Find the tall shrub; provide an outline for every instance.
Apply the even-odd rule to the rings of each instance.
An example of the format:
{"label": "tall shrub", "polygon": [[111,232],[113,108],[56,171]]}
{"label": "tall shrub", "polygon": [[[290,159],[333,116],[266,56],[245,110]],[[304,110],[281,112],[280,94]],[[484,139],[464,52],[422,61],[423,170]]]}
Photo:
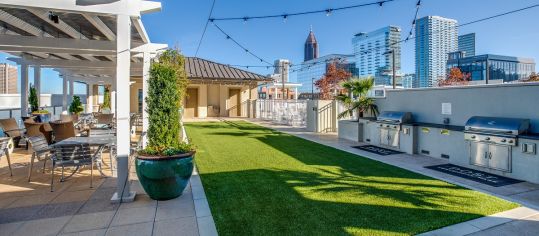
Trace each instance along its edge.
{"label": "tall shrub", "polygon": [[157,59],[152,62],[150,70],[150,77],[148,83],[148,92],[146,100],[147,104],[147,111],[149,116],[148,139],[148,149],[162,154],[168,149],[175,149],[180,151],[186,147],[180,140],[181,131],[180,122],[180,115],[181,101],[184,96],[188,82],[186,74],[184,70],[184,57],[176,50],[169,49],[161,54]]}
{"label": "tall shrub", "polygon": [[28,99],[28,100],[30,107],[31,112],[34,112],[39,110],[38,100],[36,88],[32,85],[30,87],[30,93]]}
{"label": "tall shrub", "polygon": [[102,109],[111,109],[111,98],[110,91],[106,86],[104,89],[104,96],[103,100]]}

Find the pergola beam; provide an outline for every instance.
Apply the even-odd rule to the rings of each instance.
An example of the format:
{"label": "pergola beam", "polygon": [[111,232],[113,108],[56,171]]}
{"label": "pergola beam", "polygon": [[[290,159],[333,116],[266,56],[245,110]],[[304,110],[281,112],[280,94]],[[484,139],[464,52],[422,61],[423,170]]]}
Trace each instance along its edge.
{"label": "pergola beam", "polygon": [[35,36],[40,36],[42,35],[46,37],[53,37],[53,36],[30,24],[25,21],[6,12],[2,10],[0,10],[0,20],[5,22],[19,29]]}
{"label": "pergola beam", "polygon": [[116,36],[112,30],[106,26],[106,25],[99,17],[95,15],[91,15],[86,13],[81,14],[85,17],[85,19],[89,22],[101,32],[107,39],[111,41],[115,41],[116,40]]}
{"label": "pergola beam", "polygon": [[105,15],[120,15],[139,16],[142,14],[160,11],[162,3],[158,2],[139,0],[115,1],[110,3],[102,4],[92,4],[92,1],[76,0],[56,0],[52,1],[36,0],[3,0],[0,3],[0,7],[17,8],[25,9],[32,8],[40,8],[54,11],[71,12],[81,12]]}
{"label": "pergola beam", "polygon": [[[51,59],[38,59],[8,58],[8,60],[21,64],[25,64],[38,66],[52,68],[113,68],[116,66],[116,62],[106,61],[84,61],[80,60],[76,61],[71,60]],[[141,64],[137,65],[141,67]]]}
{"label": "pergola beam", "polygon": [[143,42],[147,44],[147,43],[151,42],[149,40],[149,37],[144,27],[140,18],[138,17],[132,19],[134,26],[141,37]]}
{"label": "pergola beam", "polygon": [[75,39],[57,38],[39,37],[16,35],[0,35],[0,51],[17,52],[33,52],[56,53],[64,53],[82,55],[103,55],[112,56],[116,54],[115,49],[116,43],[112,41],[91,40]]}

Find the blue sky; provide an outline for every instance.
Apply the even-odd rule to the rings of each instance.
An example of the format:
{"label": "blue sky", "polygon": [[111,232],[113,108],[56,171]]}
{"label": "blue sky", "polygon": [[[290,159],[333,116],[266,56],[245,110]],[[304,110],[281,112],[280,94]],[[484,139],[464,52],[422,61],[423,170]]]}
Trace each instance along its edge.
{"label": "blue sky", "polygon": [[[367,32],[389,25],[396,25],[402,28],[404,36],[410,29],[415,9],[416,0],[397,0],[386,4],[382,7],[374,6],[335,12],[329,16],[322,14],[292,17],[285,22],[281,19],[250,20],[245,23],[241,21],[217,22],[219,26],[234,38],[256,54],[269,61],[279,58],[288,58],[294,63],[300,63],[303,59],[303,45],[311,25],[319,43],[320,55],[335,53],[352,53],[351,39],[354,34],[363,31]],[[460,28],[460,34],[476,32],[476,54],[488,53],[539,59],[539,31],[537,31],[537,19],[539,8],[533,9]],[[143,15],[143,21],[152,42],[163,43],[178,47],[187,56],[193,57],[213,0],[162,0],[162,12]],[[213,17],[247,16],[288,13],[323,9],[372,2],[374,0],[293,0],[252,1],[240,0],[216,0]],[[436,15],[455,19],[462,23],[539,3],[539,0],[423,0],[418,16]],[[238,48],[212,25],[209,25],[198,56],[225,64],[261,65],[259,61]],[[407,73],[414,71],[414,41],[402,44],[402,70]],[[48,81],[43,86],[44,92],[61,92],[61,80],[53,72],[45,71],[44,76]],[[250,68],[250,70],[266,75],[272,71],[265,68]],[[0,55],[0,61],[4,61],[5,55]],[[75,89],[82,92],[82,86]]]}

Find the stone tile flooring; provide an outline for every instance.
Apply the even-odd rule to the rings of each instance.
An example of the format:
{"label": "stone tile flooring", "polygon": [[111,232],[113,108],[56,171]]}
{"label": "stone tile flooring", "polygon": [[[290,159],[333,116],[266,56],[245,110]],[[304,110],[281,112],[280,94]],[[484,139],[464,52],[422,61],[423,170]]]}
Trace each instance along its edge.
{"label": "stone tile flooring", "polygon": [[449,163],[445,160],[419,155],[400,154],[388,156],[382,156],[350,147],[362,144],[338,138],[336,133],[330,133],[324,134],[308,132],[303,128],[298,128],[287,126],[278,125],[267,122],[249,119],[248,121],[318,143],[329,146],[388,164],[396,166],[455,184],[519,203],[523,206],[509,211],[508,211],[447,227],[426,233],[424,235],[506,235],[539,235],[539,185],[526,182],[500,187],[493,187],[465,179],[425,168],[423,166],[443,164]]}
{"label": "stone tile flooring", "polygon": [[[42,170],[43,162],[35,163],[31,182],[27,182],[29,154],[26,150],[17,150],[11,156],[13,176],[8,175],[7,161],[3,157],[0,161],[0,236],[7,235],[156,235],[217,235],[217,233],[198,173],[195,171],[192,180],[182,196],[173,200],[163,201],[156,201],[149,198],[139,184],[133,166],[130,177],[132,189],[137,191],[135,202],[113,204],[110,200],[116,189],[116,179],[110,176],[104,177],[94,176],[94,187],[90,189],[90,173],[87,168],[62,183],[58,182],[59,171],[56,172],[55,192],[50,192],[50,162],[43,174]],[[110,168],[103,173],[110,174]]]}

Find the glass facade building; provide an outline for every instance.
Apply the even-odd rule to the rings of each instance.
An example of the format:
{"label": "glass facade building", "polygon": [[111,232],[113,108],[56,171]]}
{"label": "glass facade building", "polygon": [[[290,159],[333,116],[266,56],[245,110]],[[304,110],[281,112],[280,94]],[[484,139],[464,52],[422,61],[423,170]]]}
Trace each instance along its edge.
{"label": "glass facade building", "polygon": [[458,26],[456,20],[435,16],[427,16],[417,20],[415,31],[415,73],[416,77],[414,87],[432,87],[440,79],[444,79],[446,76],[446,65],[448,53],[457,51],[458,47]]}
{"label": "glass facade building", "polygon": [[464,54],[466,57],[475,56],[475,33],[471,33],[467,34],[458,36],[458,51],[464,52]]}
{"label": "glass facade building", "polygon": [[396,26],[388,26],[368,33],[362,32],[355,35],[352,40],[352,44],[354,52],[354,56],[359,75],[362,76],[385,76],[392,71],[392,56],[388,51],[393,50],[395,54],[395,66],[397,71],[399,71],[401,67],[401,50],[399,41],[401,40],[401,29]]}
{"label": "glass facade building", "polygon": [[455,67],[459,68],[462,72],[470,75],[470,80],[475,84],[501,83],[514,81],[524,79],[530,76],[531,73],[535,72],[535,61],[532,59],[488,54],[469,57],[464,57],[462,52],[449,53],[449,59],[446,66],[447,71]]}
{"label": "glass facade building", "polygon": [[310,93],[313,89],[315,93],[319,92],[316,87],[313,86],[313,81],[316,81],[322,78],[326,72],[328,65],[334,62],[338,63],[337,64],[337,68],[344,69],[352,74],[352,76],[358,76],[356,65],[353,61],[354,57],[352,55],[334,54],[330,54],[319,58],[303,62],[297,70],[297,82],[303,85],[297,89],[299,92]]}

